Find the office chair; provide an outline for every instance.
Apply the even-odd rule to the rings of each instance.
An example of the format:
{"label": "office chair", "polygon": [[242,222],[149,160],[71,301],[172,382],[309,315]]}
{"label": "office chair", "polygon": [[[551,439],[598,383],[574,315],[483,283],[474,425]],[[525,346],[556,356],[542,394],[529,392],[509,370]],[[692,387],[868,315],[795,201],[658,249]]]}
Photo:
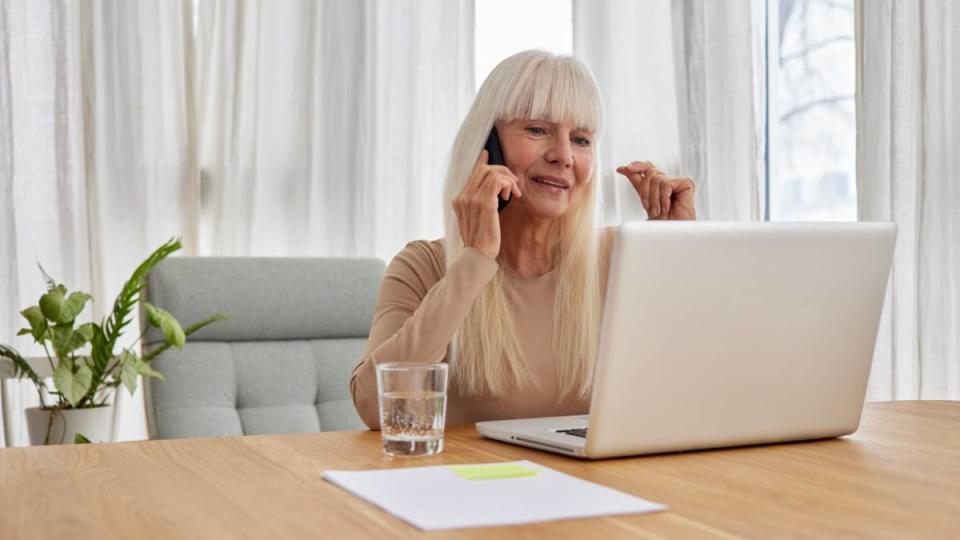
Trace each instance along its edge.
{"label": "office chair", "polygon": [[[349,376],[367,341],[384,263],[378,259],[174,257],[163,262],[150,273],[145,292],[147,301],[172,313],[184,327],[219,312],[232,318],[216,322],[190,335],[182,350],[171,348],[150,364],[165,375],[165,381],[147,377],[144,384],[148,429],[152,439],[365,429],[353,406],[348,386]],[[149,328],[144,339],[144,351],[163,344],[163,335],[155,328]]]}

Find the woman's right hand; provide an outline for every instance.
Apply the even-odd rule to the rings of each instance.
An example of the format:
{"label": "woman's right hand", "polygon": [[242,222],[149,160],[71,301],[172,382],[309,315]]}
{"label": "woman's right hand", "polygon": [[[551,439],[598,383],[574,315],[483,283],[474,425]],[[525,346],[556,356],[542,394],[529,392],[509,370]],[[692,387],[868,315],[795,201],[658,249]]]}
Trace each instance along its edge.
{"label": "woman's right hand", "polygon": [[462,191],[454,198],[452,205],[458,220],[460,234],[465,247],[472,247],[479,250],[490,258],[495,260],[499,253],[501,237],[498,210],[498,197],[508,199],[511,195],[521,197],[517,176],[504,165],[488,165],[488,152],[483,149]]}

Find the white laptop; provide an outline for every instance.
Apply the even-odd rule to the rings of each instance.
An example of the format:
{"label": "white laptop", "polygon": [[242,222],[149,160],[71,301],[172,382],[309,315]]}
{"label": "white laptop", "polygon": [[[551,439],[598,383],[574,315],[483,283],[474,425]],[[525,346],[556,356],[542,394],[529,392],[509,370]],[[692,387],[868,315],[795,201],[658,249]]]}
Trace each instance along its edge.
{"label": "white laptop", "polygon": [[892,258],[897,227],[891,223],[639,222],[620,226],[613,250],[589,416],[561,417],[477,422],[477,432],[486,437],[581,458],[600,458],[835,437],[855,432],[859,424]]}

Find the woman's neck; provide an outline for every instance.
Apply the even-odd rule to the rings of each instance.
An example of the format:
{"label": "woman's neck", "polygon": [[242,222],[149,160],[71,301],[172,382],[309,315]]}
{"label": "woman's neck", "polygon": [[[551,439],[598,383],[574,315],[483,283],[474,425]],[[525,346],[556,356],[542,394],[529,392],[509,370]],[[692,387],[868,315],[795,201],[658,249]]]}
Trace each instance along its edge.
{"label": "woman's neck", "polygon": [[512,215],[503,214],[500,221],[501,227],[501,244],[499,257],[509,268],[513,273],[521,277],[536,277],[546,274],[554,268],[555,262],[554,249],[558,241],[557,220],[511,219]]}

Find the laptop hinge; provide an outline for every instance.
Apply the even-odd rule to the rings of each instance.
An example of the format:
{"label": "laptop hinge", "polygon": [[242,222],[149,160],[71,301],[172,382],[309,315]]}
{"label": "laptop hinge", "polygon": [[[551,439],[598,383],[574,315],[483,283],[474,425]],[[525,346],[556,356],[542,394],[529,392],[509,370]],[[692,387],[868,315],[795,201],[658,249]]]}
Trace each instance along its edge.
{"label": "laptop hinge", "polygon": [[539,446],[546,448],[550,448],[572,454],[576,452],[570,448],[532,440],[523,437],[515,436],[511,436],[511,438],[517,441]]}

